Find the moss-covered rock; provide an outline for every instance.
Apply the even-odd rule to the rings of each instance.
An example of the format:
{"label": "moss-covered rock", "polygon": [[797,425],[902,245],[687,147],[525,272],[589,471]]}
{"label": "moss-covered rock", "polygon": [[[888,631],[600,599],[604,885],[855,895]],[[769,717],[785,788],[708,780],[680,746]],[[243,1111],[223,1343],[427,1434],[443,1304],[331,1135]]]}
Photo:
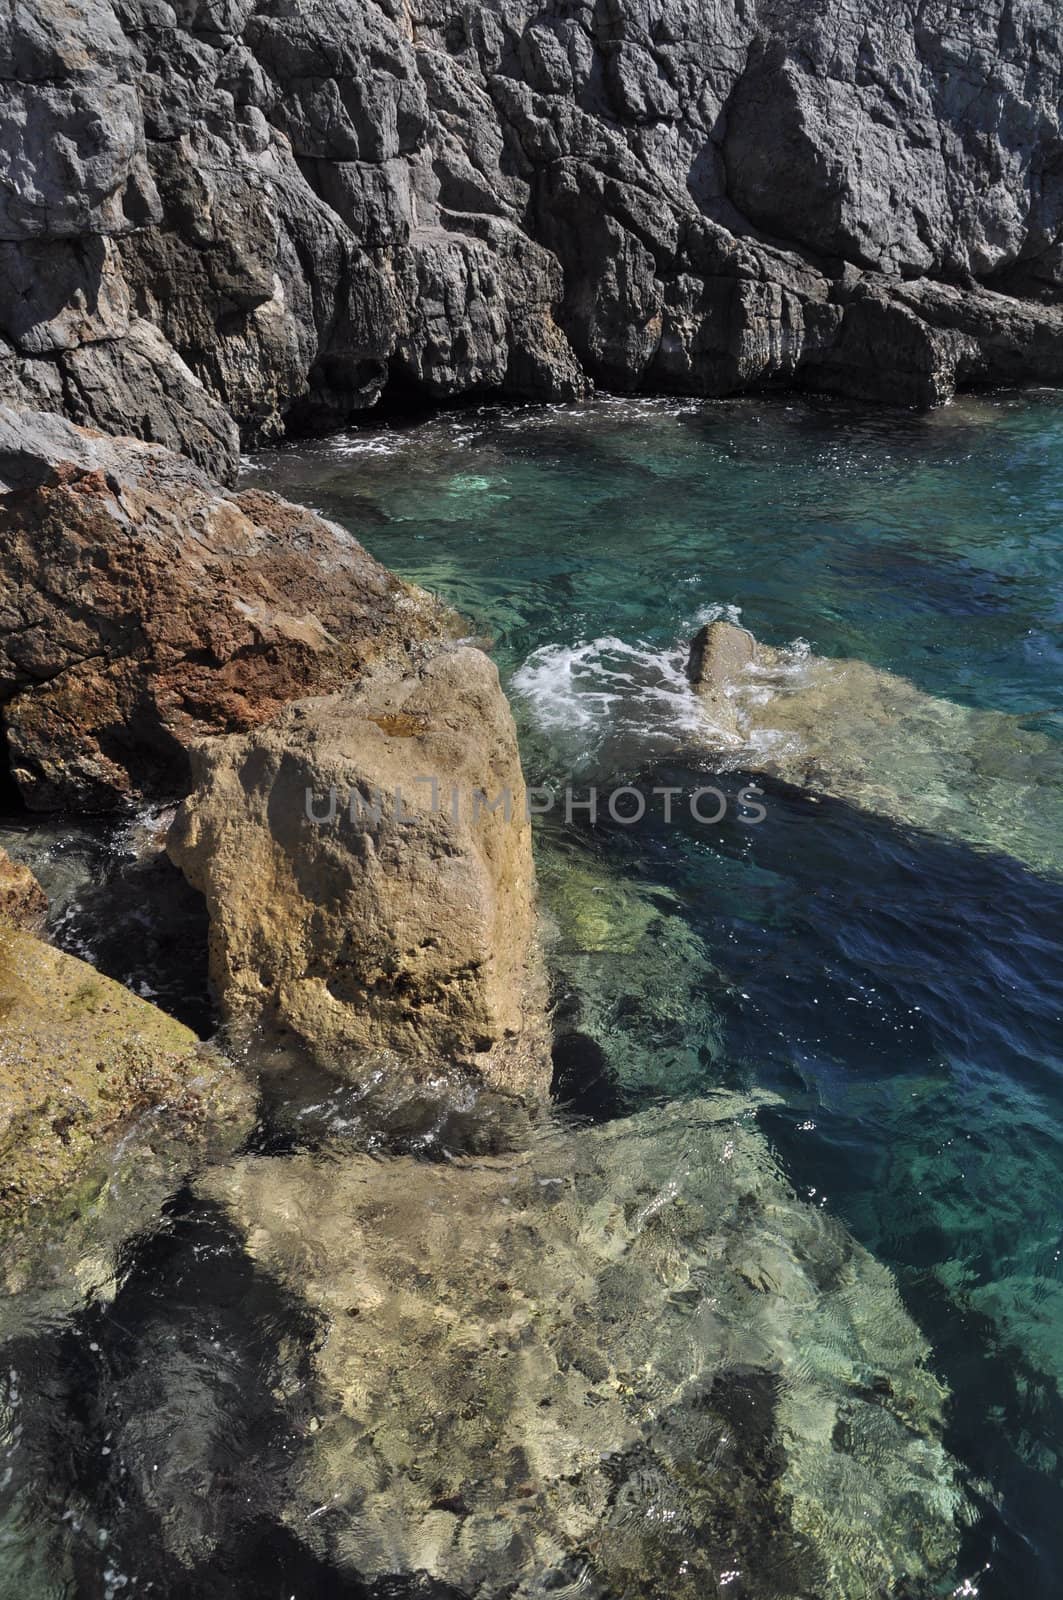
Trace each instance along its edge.
{"label": "moss-covered rock", "polygon": [[81,1182],[94,1189],[109,1145],[137,1119],[150,1114],[159,1133],[178,1138],[195,1137],[210,1124],[246,1121],[252,1108],[251,1092],[219,1054],[201,1044],[190,1030],[91,967],[10,925],[0,925],[0,1228],[55,1205]]}

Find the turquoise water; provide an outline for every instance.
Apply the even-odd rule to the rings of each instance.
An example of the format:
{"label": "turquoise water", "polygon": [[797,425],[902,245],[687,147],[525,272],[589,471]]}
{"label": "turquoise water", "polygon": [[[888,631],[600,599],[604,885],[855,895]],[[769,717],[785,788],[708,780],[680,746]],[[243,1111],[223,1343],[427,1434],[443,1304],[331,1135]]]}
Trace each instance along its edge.
{"label": "turquoise water", "polygon": [[669,826],[654,807],[638,825],[552,814],[538,828],[540,874],[558,993],[558,1093],[598,1119],[721,1084],[776,1095],[761,1117],[798,1191],[837,1213],[892,1268],[952,1390],[949,1445],[965,1465],[980,1517],[966,1538],[954,1592],[1003,1599],[1058,1590],[1063,1540],[1056,1510],[1063,1471],[1063,1203],[1063,841],[1063,794],[1056,780],[1063,724],[1063,399],[1043,393],[967,400],[928,418],[793,401],[692,404],[604,401],[583,408],[463,411],[254,459],[246,476],[345,522],[389,566],[444,595],[489,637],[514,703],[530,782],[696,786],[710,781],[714,762],[699,738],[681,673],[685,643],[702,619],[730,615],[770,644],[863,659],[939,698],[988,713],[998,803],[983,816],[978,771],[956,778],[956,827],[940,833],[909,828],[902,818],[765,779],[765,822],[700,827],[681,806]]}

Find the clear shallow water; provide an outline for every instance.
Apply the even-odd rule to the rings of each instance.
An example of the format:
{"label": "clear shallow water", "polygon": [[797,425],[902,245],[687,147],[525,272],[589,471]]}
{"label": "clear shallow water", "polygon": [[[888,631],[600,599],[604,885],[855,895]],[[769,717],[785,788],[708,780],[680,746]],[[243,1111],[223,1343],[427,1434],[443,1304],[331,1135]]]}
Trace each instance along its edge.
{"label": "clear shallow water", "polygon": [[[861,1240],[891,1265],[953,1391],[949,1443],[968,1468],[983,1516],[965,1544],[956,1591],[1000,1598],[1056,1591],[1063,1565],[1057,1510],[1063,1467],[1063,1204],[1063,846],[1035,872],[1008,853],[1008,820],[949,839],[775,782],[762,826],[698,827],[680,807],[670,827],[653,808],[638,826],[547,819],[539,828],[540,867],[560,996],[559,1088],[583,1111],[602,1117],[722,1084],[771,1090],[782,1100],[761,1117],[799,1190],[842,1216]],[[513,698],[531,781],[630,781],[689,789],[712,779],[680,675],[686,641],[702,619],[730,615],[769,643],[864,659],[954,703],[1006,715],[1010,731],[1046,736],[1052,766],[1063,729],[1063,401],[1043,394],[968,400],[926,419],[822,404],[604,402],[582,409],[463,412],[256,459],[247,476],[347,523],[388,565],[444,595],[490,637]],[[1016,783],[1016,840],[1030,798]],[[973,814],[978,797],[968,784],[955,803]],[[1036,804],[1063,802],[1048,782]]]}
{"label": "clear shallow water", "polygon": [[[776,781],[765,782],[765,822],[699,827],[681,804],[667,826],[657,806],[637,825],[544,818],[536,838],[558,1004],[557,1092],[579,1115],[600,1121],[730,1088],[760,1098],[759,1122],[799,1194],[840,1219],[892,1269],[951,1389],[948,1437],[981,1513],[942,1592],[1006,1599],[1058,1592],[1063,1555],[1058,1509],[1063,1463],[1063,1204],[1063,842],[1053,857],[1057,754],[1063,747],[1063,400],[1042,394],[965,402],[927,419],[801,402],[698,404],[605,401],[587,408],[462,412],[265,456],[248,463],[247,477],[346,522],[384,562],[440,592],[494,640],[532,782],[697,787],[716,775],[682,671],[689,634],[710,616],[740,620],[799,667],[809,651],[859,657],[957,705],[998,716],[1005,785],[1021,737],[1036,736],[1015,793],[1013,833],[998,789],[988,824],[969,772],[951,795],[961,825],[944,836]],[[201,1191],[176,1196],[161,1227],[130,1245],[116,1294],[69,1318],[50,1309],[0,1364],[0,1595],[453,1595],[415,1577],[352,1585],[310,1543],[316,1520],[280,1530],[282,1479],[315,1435],[307,1366],[323,1331],[278,1278],[252,1263],[229,1218]],[[53,899],[53,937],[206,1031],[202,908],[150,852],[151,820],[136,827],[34,828],[4,841],[37,868]],[[270,1155],[324,1147],[339,1134],[358,1147],[416,1150],[491,1139],[481,1105],[439,1124],[431,1107],[404,1108],[397,1132],[333,1085],[268,1087],[256,1148]],[[735,791],[745,777],[740,753],[723,786]]]}

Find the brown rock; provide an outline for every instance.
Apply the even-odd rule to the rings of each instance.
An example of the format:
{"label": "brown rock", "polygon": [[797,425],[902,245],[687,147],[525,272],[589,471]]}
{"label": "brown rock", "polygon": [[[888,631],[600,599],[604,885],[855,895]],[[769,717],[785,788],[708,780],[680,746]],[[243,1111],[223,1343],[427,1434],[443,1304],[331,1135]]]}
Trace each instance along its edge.
{"label": "brown rock", "polygon": [[373,661],[444,632],[448,619],[441,605],[387,572],[347,531],[261,491],[231,496],[215,486],[192,463],[159,447],[97,435],[54,419],[0,409],[0,478],[17,486],[0,499],[0,694],[14,778],[30,807],[108,810],[138,799],[184,793],[188,785],[187,746],[203,734],[243,731],[267,720],[288,701],[357,680]]}
{"label": "brown rock", "polygon": [[44,891],[31,871],[23,865],[12,861],[6,851],[0,848],[0,924],[8,924],[21,929],[36,931],[43,925],[48,912],[48,902]]}
{"label": "brown rock", "polygon": [[542,978],[535,933],[534,875],[524,787],[512,718],[493,663],[476,648],[445,645],[403,670],[384,664],[343,695],[303,701],[248,735],[205,741],[194,757],[197,788],[179,812],[170,840],[170,855],[205,896],[211,919],[211,971],[227,1016],[309,1049],[322,1065],[361,1082],[381,1068],[438,1072],[443,1063],[457,1063],[492,1085],[523,1094],[545,1093],[549,1074]]}

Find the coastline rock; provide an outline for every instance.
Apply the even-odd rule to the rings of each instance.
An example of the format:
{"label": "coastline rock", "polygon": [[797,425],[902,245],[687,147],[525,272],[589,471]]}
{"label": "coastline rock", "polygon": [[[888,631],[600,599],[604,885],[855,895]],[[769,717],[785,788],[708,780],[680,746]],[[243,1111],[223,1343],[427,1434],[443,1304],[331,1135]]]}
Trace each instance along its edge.
{"label": "coastline rock", "polygon": [[[212,976],[228,1018],[309,1050],[330,1069],[361,1076],[367,1055],[390,1052],[428,1073],[448,1063],[506,1091],[537,1098],[549,1086],[544,987],[535,932],[534,876],[523,782],[513,723],[493,665],[476,649],[445,644],[457,621],[442,604],[387,572],[344,530],[264,492],[222,492],[189,460],[153,445],[82,430],[59,417],[0,409],[0,513],[6,541],[0,560],[0,702],[12,776],[30,808],[106,811],[198,790],[173,833],[172,856],[206,898],[212,922]],[[402,788],[409,816],[384,815],[367,828],[346,813],[352,786],[390,806]],[[339,789],[341,820],[334,834],[308,819],[305,797]]]}
{"label": "coastline rock", "polygon": [[301,701],[250,734],[205,741],[194,754],[196,788],[177,813],[169,844],[170,856],[205,897],[211,921],[211,972],[226,1018],[305,1051],[330,1071],[362,1081],[381,1071],[438,1074],[451,1062],[493,1086],[533,1098],[544,1094],[549,1082],[545,990],[537,944],[530,826],[513,721],[493,663],[474,647],[445,645],[398,668],[384,663],[341,695]]}
{"label": "coastline rock", "polygon": [[1021,718],[996,711],[973,708],[928,694],[906,679],[862,661],[817,657],[806,650],[778,649],[756,642],[748,631],[721,620],[698,632],[687,670],[715,725],[705,735],[728,763],[843,799],[906,824],[1013,855],[1036,870],[1063,871],[1060,839],[1063,835],[1063,761],[1057,741],[1024,727]]}
{"label": "coastline rock", "polygon": [[244,1132],[253,1116],[254,1095],[222,1058],[202,1045],[191,1031],[80,961],[11,926],[0,924],[0,1169],[0,1228],[46,1216],[59,1207],[73,1208],[92,1203],[101,1182],[106,1186],[118,1139],[136,1126],[133,1141],[123,1149],[122,1161],[140,1162],[136,1147],[170,1141],[184,1148],[217,1136],[226,1126]]}
{"label": "coastline rock", "polygon": [[0,925],[7,924],[24,931],[37,932],[42,928],[48,914],[48,901],[44,891],[28,867],[12,860],[5,849],[0,846]]}
{"label": "coastline rock", "polygon": [[721,1592],[719,1574],[739,1570],[745,1593],[811,1594],[841,1600],[915,1591],[950,1570],[963,1498],[940,1435],[944,1392],[927,1368],[928,1346],[903,1308],[893,1279],[826,1212],[795,1199],[781,1179],[744,1103],[722,1094],[583,1131],[554,1126],[524,1155],[440,1164],[333,1154],[243,1159],[203,1175],[198,1192],[224,1207],[254,1260],[308,1307],[321,1327],[310,1358],[312,1383],[292,1381],[284,1402],[305,1442],[287,1477],[284,1517],[342,1568],[368,1581],[381,1574],[421,1571],[469,1596],[542,1592],[572,1584],[627,1599],[666,1594],[685,1600]]}
{"label": "coastline rock", "polygon": [[264,492],[225,493],[185,458],[162,448],[79,429],[60,418],[0,408],[0,481],[11,487],[0,498],[0,703],[12,776],[31,809],[115,810],[142,798],[172,798],[188,790],[188,745],[207,734],[249,729],[301,695],[326,692],[361,676],[378,657],[406,652],[446,631],[451,619],[440,604],[386,571],[346,530]]}
{"label": "coastline rock", "polygon": [[710,716],[723,734],[738,738],[738,723],[736,709],[729,693],[755,659],[756,643],[751,634],[738,626],[718,620],[703,625],[692,639],[687,666],[687,676]]}
{"label": "coastline rock", "polygon": [[995,0],[961,11],[939,0],[911,12],[847,0],[626,0],[541,10],[505,0],[450,11],[426,0],[318,0],[294,9],[266,0],[172,6],[149,0],[25,0],[1,22],[0,266],[0,397],[180,448],[224,480],[236,475],[236,426],[246,444],[340,426],[381,399],[441,400],[469,394],[571,400],[593,382],[617,389],[719,395],[781,382],[921,407],[947,399],[958,383],[1057,381],[1063,371],[1063,194],[1060,113],[1063,53],[1050,0]]}

